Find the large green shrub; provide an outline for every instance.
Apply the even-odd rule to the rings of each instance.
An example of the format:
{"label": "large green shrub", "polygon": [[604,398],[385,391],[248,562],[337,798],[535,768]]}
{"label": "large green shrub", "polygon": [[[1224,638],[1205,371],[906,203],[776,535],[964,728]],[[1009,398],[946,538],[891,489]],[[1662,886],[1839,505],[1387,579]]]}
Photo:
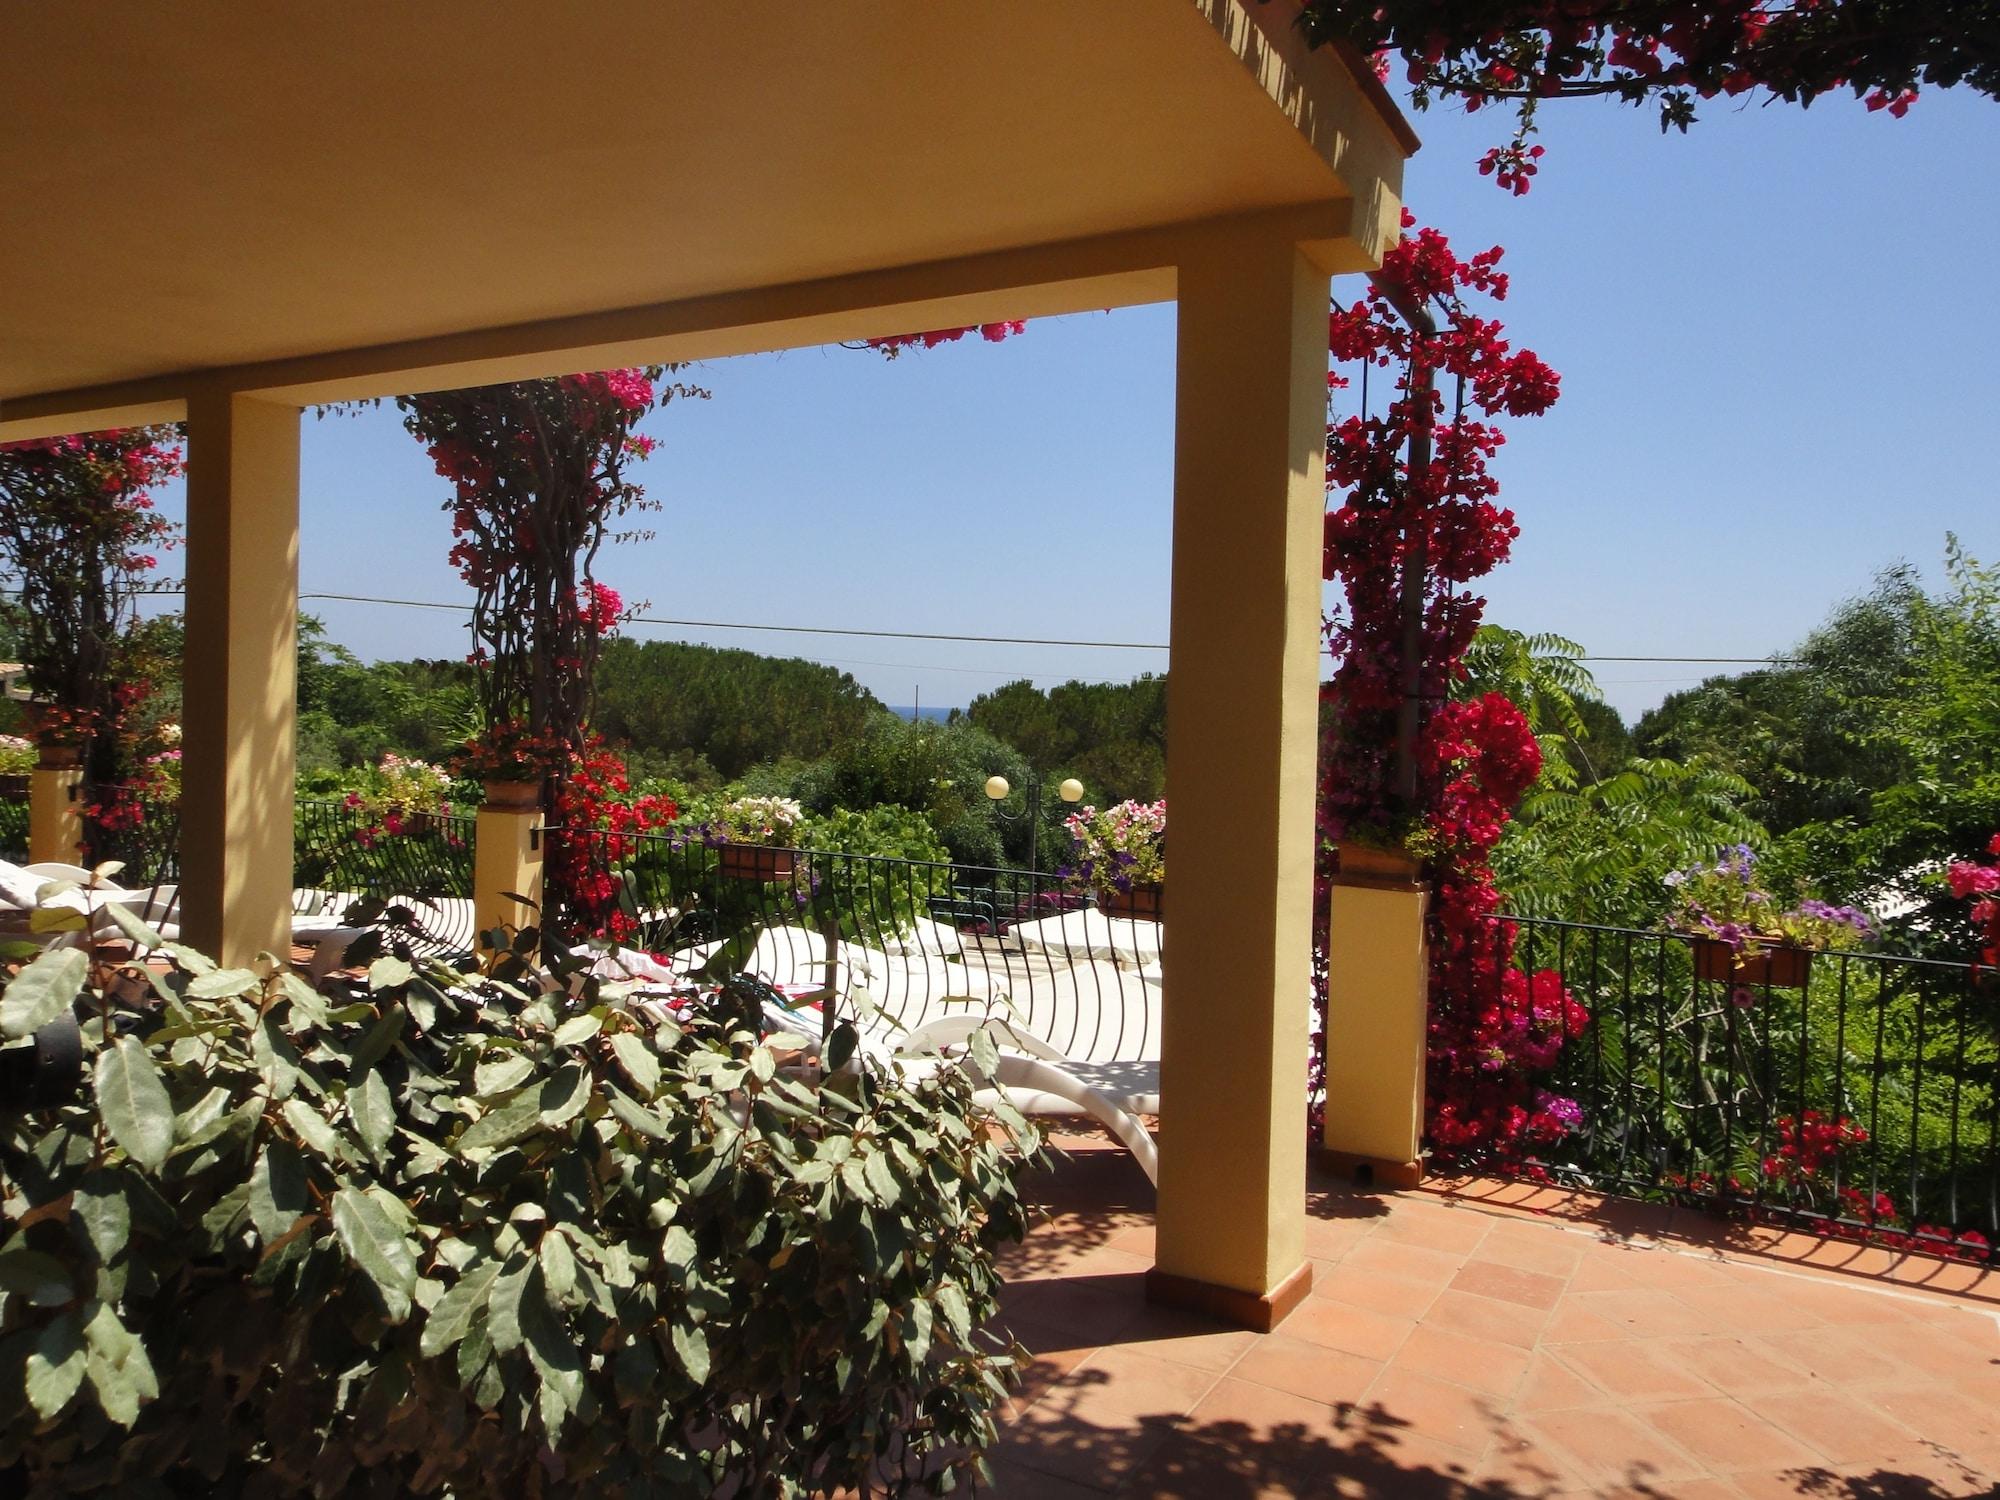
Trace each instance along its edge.
{"label": "large green shrub", "polygon": [[[906,1076],[852,1063],[823,1082],[783,1067],[784,1051],[712,1016],[654,1025],[626,1009],[613,988],[570,974],[555,997],[381,957],[348,1004],[325,1000],[292,975],[267,979],[173,948],[153,1012],[85,1023],[91,1080],[73,1104],[0,1121],[0,1470],[21,1494],[507,1495],[781,1494],[966,1474],[989,1439],[1014,1358],[974,1331],[994,1310],[993,1248],[1025,1228],[1014,1181],[1036,1138],[1016,1115],[997,1123],[974,1106],[972,1078],[951,1063]],[[71,1006],[87,976],[82,953],[39,958],[0,995],[0,1026],[14,1043]]]}

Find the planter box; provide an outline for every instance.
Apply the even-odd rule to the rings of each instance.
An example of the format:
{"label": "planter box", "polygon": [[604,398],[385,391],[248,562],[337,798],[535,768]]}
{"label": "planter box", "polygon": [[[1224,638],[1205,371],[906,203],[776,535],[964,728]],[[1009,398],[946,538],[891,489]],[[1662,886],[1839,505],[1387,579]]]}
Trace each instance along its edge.
{"label": "planter box", "polygon": [[1780,945],[1761,944],[1757,953],[1746,956],[1715,938],[1699,937],[1694,940],[1694,965],[1696,978],[1735,985],[1796,989],[1803,988],[1807,982],[1812,950]]}
{"label": "planter box", "polygon": [[490,780],[482,783],[485,807],[496,811],[531,812],[539,809],[542,789],[540,781],[508,781]]}
{"label": "planter box", "polygon": [[765,882],[790,879],[795,867],[795,850],[756,845],[725,844],[718,847],[721,873],[728,878]]}
{"label": "planter box", "polygon": [[1122,892],[1115,888],[1107,888],[1097,892],[1097,906],[1108,916],[1120,916],[1138,919],[1162,920],[1164,910],[1164,886],[1156,883],[1141,883],[1134,885],[1130,891]]}
{"label": "planter box", "polygon": [[1362,881],[1408,883],[1416,881],[1421,871],[1421,862],[1403,849],[1362,843],[1344,842],[1338,845],[1338,874]]}

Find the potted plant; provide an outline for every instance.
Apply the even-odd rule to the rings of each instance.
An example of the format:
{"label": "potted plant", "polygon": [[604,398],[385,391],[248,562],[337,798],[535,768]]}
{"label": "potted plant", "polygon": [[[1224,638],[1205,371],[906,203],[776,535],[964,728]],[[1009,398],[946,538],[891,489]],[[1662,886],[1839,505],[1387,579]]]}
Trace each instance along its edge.
{"label": "potted plant", "polygon": [[1107,914],[1161,920],[1164,910],[1166,804],[1163,800],[1149,804],[1129,800],[1103,810],[1086,806],[1064,820],[1074,842],[1070,864],[1062,872],[1077,890],[1094,893],[1099,909]]}
{"label": "potted plant", "polygon": [[722,874],[731,878],[765,882],[791,878],[796,864],[795,850],[790,845],[803,812],[799,803],[791,799],[769,796],[741,796],[725,805],[709,829],[709,841],[718,851]]}
{"label": "potted plant", "polygon": [[514,719],[499,722],[466,740],[453,765],[458,775],[481,782],[485,807],[509,811],[532,811],[540,806],[545,780],[553,771],[568,765],[569,744],[557,734],[536,734],[525,722]]}
{"label": "potted plant", "polygon": [[[453,781],[449,773],[437,765],[388,753],[373,770],[366,772],[366,785],[348,795],[344,804],[364,822],[357,835],[365,846],[382,836],[416,837],[439,830],[440,820],[452,812],[448,796]],[[518,784],[504,781],[499,784],[511,793]],[[539,783],[526,783],[532,792],[539,793]]]}
{"label": "potted plant", "polygon": [[38,762],[38,750],[33,741],[22,736],[0,735],[0,800],[19,802],[27,800],[30,794],[32,771]]}
{"label": "potted plant", "polygon": [[1874,923],[1858,909],[1806,898],[1787,910],[1757,884],[1754,852],[1745,844],[1723,851],[1715,864],[1696,866],[1665,877],[1676,898],[1669,924],[1693,936],[1696,978],[1747,986],[1802,988],[1806,982],[1813,951],[1857,949],[1875,936]]}

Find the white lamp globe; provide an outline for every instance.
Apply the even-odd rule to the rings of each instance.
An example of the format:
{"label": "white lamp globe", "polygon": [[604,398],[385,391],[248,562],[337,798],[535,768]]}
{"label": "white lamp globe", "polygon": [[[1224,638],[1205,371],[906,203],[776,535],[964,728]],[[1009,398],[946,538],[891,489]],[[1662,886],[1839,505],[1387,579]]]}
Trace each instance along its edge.
{"label": "white lamp globe", "polygon": [[1061,799],[1066,803],[1074,804],[1080,801],[1084,793],[1084,788],[1081,782],[1074,778],[1069,778],[1061,782],[1058,788]]}
{"label": "white lamp globe", "polygon": [[1000,801],[1007,797],[1011,790],[1010,783],[1003,776],[995,775],[988,778],[984,785],[985,794],[994,801]]}

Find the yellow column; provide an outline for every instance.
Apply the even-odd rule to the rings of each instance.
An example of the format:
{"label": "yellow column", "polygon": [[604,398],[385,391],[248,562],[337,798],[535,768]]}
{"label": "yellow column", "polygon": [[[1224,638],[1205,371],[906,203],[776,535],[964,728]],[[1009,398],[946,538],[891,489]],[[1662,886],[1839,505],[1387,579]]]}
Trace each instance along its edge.
{"label": "yellow column", "polygon": [[1180,266],[1168,769],[1172,906],[1162,1021],[1162,1129],[1156,1255],[1149,1296],[1268,1329],[1303,1298],[1311,1280],[1304,1254],[1307,1057],[1327,352],[1328,280],[1283,239],[1247,236],[1208,244]]}
{"label": "yellow column", "polygon": [[245,965],[260,951],[289,956],[295,761],[299,412],[297,408],[219,390],[191,395],[188,405],[187,574],[180,900],[184,941],[230,965]]}
{"label": "yellow column", "polygon": [[29,863],[82,864],[81,768],[71,760],[62,764],[53,764],[46,753],[30,774]]}
{"label": "yellow column", "polygon": [[1379,1187],[1415,1187],[1423,1176],[1420,1154],[1425,1075],[1428,968],[1425,932],[1426,893],[1412,865],[1400,872],[1337,875],[1329,912],[1327,1089],[1323,1133],[1324,1163]]}
{"label": "yellow column", "polygon": [[483,934],[497,927],[523,928],[541,923],[541,913],[510,898],[518,895],[538,904],[542,901],[543,856],[536,830],[541,821],[538,784],[487,783],[485,800],[477,812],[475,834],[474,911],[478,931]]}

